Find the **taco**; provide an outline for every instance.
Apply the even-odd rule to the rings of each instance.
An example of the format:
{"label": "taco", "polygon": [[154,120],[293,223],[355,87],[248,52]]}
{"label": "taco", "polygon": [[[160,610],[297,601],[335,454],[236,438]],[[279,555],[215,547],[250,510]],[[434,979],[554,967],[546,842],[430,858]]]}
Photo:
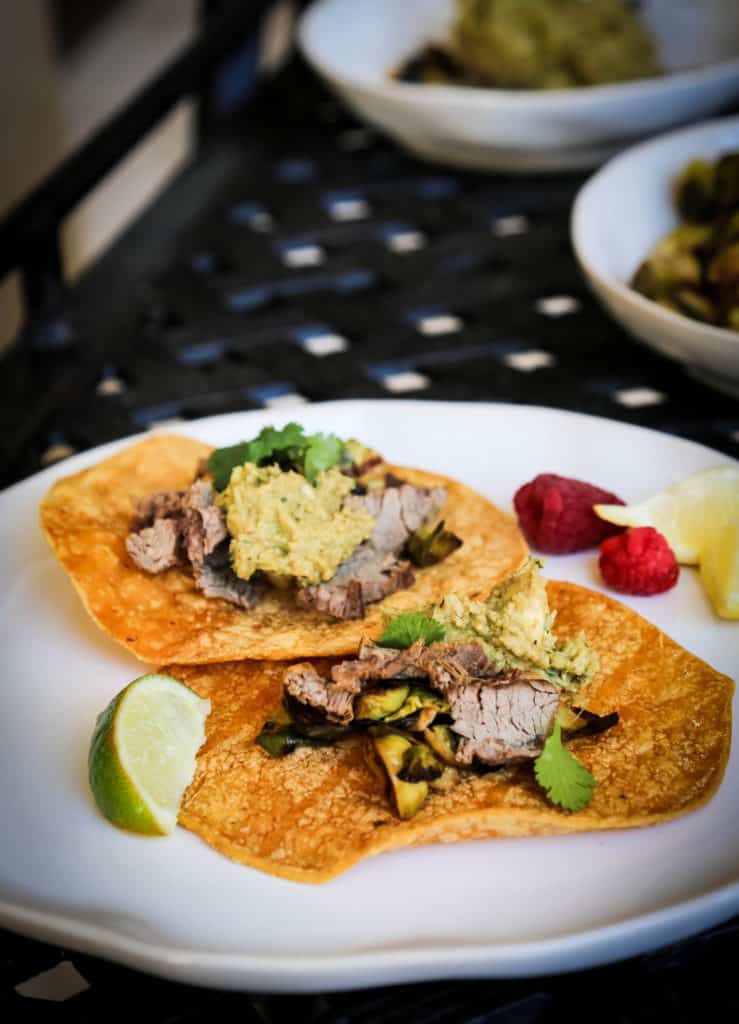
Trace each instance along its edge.
{"label": "taco", "polygon": [[719,788],[730,750],[732,683],[632,611],[609,597],[566,582],[543,582],[531,562],[480,602],[454,595],[422,614],[398,616],[377,644],[363,643],[351,659],[316,659],[309,662],[246,662],[168,669],[213,704],[195,773],[180,810],[179,823],[234,860],[282,878],[317,883],[334,877],[365,857],[412,845],[500,837],[523,837],[639,827],[668,821],[704,805]]}
{"label": "taco", "polygon": [[387,465],[379,454],[356,442],[319,434],[307,436],[296,423],[279,430],[268,428],[250,442],[215,450],[193,439],[155,435],[81,472],[56,482],[41,503],[41,524],[54,553],[69,574],[90,615],[104,631],[144,661],[189,664],[248,658],[272,659],[350,653],[364,637],[378,636],[391,603],[395,611],[435,602],[451,588],[470,596],[487,593],[493,584],[520,566],[527,556],[527,546],[513,519],[475,492],[452,479],[418,469]]}

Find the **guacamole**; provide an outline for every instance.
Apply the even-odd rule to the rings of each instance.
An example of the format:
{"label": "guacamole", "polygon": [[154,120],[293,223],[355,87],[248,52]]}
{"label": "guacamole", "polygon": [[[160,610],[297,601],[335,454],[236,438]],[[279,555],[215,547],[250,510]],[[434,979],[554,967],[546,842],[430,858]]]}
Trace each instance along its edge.
{"label": "guacamole", "polygon": [[433,612],[433,618],[445,627],[445,640],[452,643],[476,639],[499,671],[515,668],[539,670],[543,677],[566,689],[574,689],[591,679],[598,667],[597,656],[582,634],[562,640],[553,637],[552,628],[556,613],[549,610],[545,581],[539,574],[539,562],[530,558],[524,567],[496,587],[485,602],[475,601],[455,595],[447,596]]}
{"label": "guacamole", "polygon": [[659,74],[655,47],[646,27],[623,0],[457,0],[457,18],[452,31],[451,50],[466,72],[484,84],[500,88],[553,89],[609,83]]}
{"label": "guacamole", "polygon": [[367,510],[344,511],[342,507],[346,498],[355,486],[355,481],[334,468],[319,473],[315,484],[310,484],[300,472],[282,470],[277,464],[259,467],[252,463],[246,463],[232,470],[228,487],[216,498],[226,515],[227,527],[232,537],[230,549],[233,570],[241,579],[249,579],[257,569],[275,576],[295,578],[302,587],[331,579],[338,568],[372,532],[375,520]]}

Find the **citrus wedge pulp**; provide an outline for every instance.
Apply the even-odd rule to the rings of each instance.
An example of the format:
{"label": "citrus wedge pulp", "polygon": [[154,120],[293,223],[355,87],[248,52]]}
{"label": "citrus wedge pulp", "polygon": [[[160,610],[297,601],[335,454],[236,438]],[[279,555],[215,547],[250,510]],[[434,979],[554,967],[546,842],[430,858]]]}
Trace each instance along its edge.
{"label": "citrus wedge pulp", "polygon": [[118,827],[149,835],[165,835],[174,830],[182,797],[194,774],[196,755],[205,738],[205,721],[210,711],[210,701],[200,697],[192,690],[172,677],[162,674],[148,674],[133,681],[118,694],[98,717],[90,744],[88,760],[88,778],[95,801],[105,817]]}
{"label": "citrus wedge pulp", "polygon": [[611,505],[595,505],[594,510],[599,517],[616,525],[628,527],[652,526],[663,534],[674,553],[678,562],[685,565],[697,565],[701,560],[701,553],[706,545],[707,535],[719,526],[739,522],[739,466],[721,465],[692,475],[655,494],[641,503],[627,506]]}
{"label": "citrus wedge pulp", "polygon": [[700,566],[700,575],[703,586],[717,614],[725,618],[739,619],[739,521],[717,526],[709,530],[705,546],[701,553]]}

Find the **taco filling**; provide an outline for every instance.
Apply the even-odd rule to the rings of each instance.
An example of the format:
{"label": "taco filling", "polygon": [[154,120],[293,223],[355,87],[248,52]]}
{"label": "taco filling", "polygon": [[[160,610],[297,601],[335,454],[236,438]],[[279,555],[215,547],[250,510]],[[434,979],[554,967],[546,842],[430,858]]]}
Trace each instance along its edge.
{"label": "taco filling", "polygon": [[158,492],[138,502],[125,545],[136,567],[154,575],[176,566],[190,567],[196,586],[206,594],[250,610],[273,588],[294,590],[298,607],[319,611],[340,620],[363,618],[366,606],[415,583],[414,568],[437,564],[463,543],[438,520],[447,496],[445,487],[418,487],[382,470],[382,457],[356,441],[343,442],[333,435],[307,435],[294,422],[282,430],[266,427],[255,440],[212,452],[200,476],[187,490]]}
{"label": "taco filling", "polygon": [[460,772],[488,770],[533,763],[536,777],[552,801],[567,810],[579,810],[589,802],[596,781],[563,745],[561,740],[603,731],[618,723],[617,713],[600,716],[571,705],[564,697],[592,679],[598,669],[598,658],[583,635],[556,640],[552,632],[555,613],[549,611],[545,581],[538,575],[539,564],[532,559],[520,570],[493,590],[485,603],[449,596],[428,614],[411,612],[391,620],[377,644],[362,642],[356,658],[333,665],[326,676],[310,662],[294,664],[285,671],[281,711],[266,722],[256,741],[272,756],[282,756],[301,746],[327,745],[363,732],[368,736],[370,754],[387,775],[392,802],[400,818],[410,818],[421,808],[430,790],[453,786]]}

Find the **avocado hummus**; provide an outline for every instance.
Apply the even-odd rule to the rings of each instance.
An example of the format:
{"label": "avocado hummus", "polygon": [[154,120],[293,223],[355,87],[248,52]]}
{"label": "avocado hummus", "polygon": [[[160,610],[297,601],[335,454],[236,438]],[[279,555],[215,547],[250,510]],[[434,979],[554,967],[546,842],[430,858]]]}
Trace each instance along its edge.
{"label": "avocado hummus", "polygon": [[543,677],[565,689],[572,690],[589,681],[598,669],[598,658],[583,634],[560,640],[553,635],[552,628],[556,613],[549,610],[545,581],[539,574],[540,563],[531,558],[523,567],[495,588],[484,603],[449,594],[433,612],[433,618],[444,626],[446,642],[478,641],[489,659],[500,672],[514,668],[540,671]]}
{"label": "avocado hummus", "polygon": [[257,570],[276,576],[290,576],[303,586],[330,580],[338,568],[373,531],[374,517],[365,508],[349,512],[341,508],[356,482],[335,468],[319,473],[315,484],[310,484],[302,474],[292,470],[285,471],[276,465],[259,466],[246,462],[232,470],[228,486],[217,498],[217,504],[225,511],[227,527],[231,536],[230,551],[233,570],[242,580],[249,580]]}

